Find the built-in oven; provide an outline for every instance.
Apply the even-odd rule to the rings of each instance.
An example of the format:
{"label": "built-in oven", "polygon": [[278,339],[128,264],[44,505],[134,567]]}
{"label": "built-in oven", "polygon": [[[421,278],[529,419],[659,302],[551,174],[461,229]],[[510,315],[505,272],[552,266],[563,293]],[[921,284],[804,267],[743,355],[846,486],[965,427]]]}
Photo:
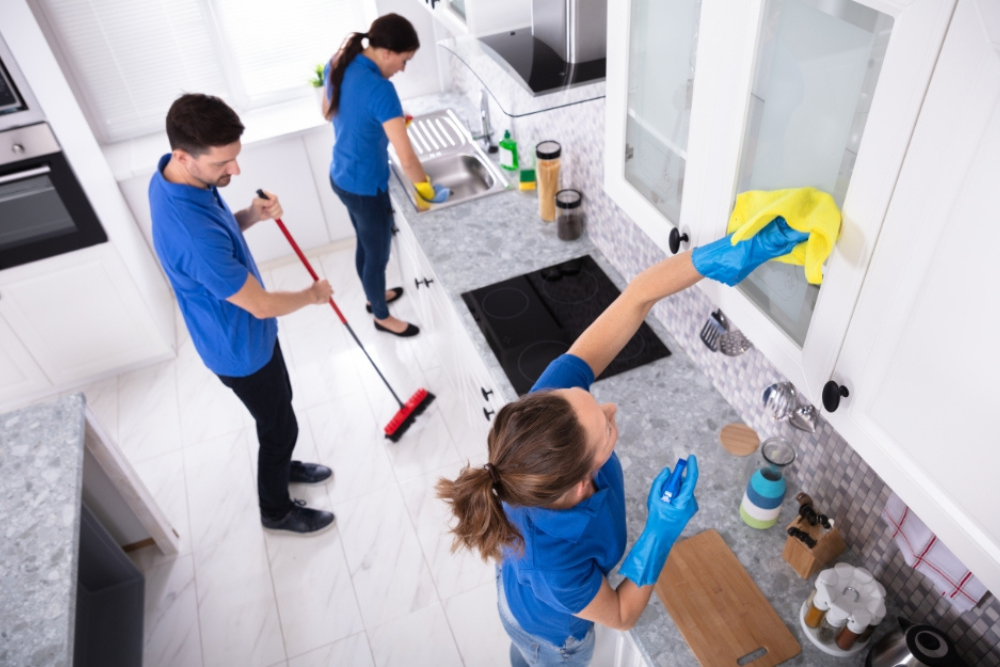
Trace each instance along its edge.
{"label": "built-in oven", "polygon": [[0,270],[76,250],[107,241],[107,236],[47,123],[0,132]]}
{"label": "built-in oven", "polygon": [[92,207],[34,97],[5,44],[0,38],[0,270],[9,268],[105,242],[107,237]]}

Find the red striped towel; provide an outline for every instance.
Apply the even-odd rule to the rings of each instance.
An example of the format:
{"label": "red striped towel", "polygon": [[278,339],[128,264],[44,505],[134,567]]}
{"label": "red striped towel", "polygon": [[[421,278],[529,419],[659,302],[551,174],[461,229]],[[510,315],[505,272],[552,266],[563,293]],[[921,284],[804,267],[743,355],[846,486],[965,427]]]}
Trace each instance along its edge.
{"label": "red striped towel", "polygon": [[988,591],[985,587],[910,509],[894,492],[888,500],[882,514],[883,519],[889,527],[906,563],[930,578],[936,588],[960,613],[972,609]]}

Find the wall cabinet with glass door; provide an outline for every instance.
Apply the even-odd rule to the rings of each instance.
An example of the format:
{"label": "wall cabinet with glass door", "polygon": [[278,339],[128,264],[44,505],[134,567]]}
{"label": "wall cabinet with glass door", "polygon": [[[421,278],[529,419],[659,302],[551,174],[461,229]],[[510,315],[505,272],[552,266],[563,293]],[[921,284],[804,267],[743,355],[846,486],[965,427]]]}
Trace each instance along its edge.
{"label": "wall cabinet with glass door", "polygon": [[426,9],[452,33],[456,35],[470,34],[475,35],[486,35],[510,29],[527,27],[531,25],[531,0],[506,0],[502,3],[491,0],[415,0],[418,4]]}
{"label": "wall cabinet with glass door", "polygon": [[849,388],[850,393],[827,419],[864,459],[989,589],[1000,593],[1000,518],[994,508],[1000,459],[996,433],[988,416],[996,409],[1000,353],[991,324],[1000,321],[1000,301],[995,294],[994,248],[1000,247],[1000,227],[996,225],[995,201],[1000,172],[1000,20],[991,0],[958,0],[850,325],[832,375],[834,381]]}
{"label": "wall cabinet with glass door", "polygon": [[[609,55],[606,189],[620,206],[666,251],[673,226],[688,236],[691,248],[722,237],[737,194],[749,190],[772,190],[810,186],[831,193],[844,213],[841,238],[826,264],[822,287],[807,284],[802,268],[769,262],[734,290],[705,280],[700,286],[808,398],[818,403],[823,385],[830,379],[954,5],[954,0],[833,0],[758,0],[735,4],[719,0],[672,0],[666,3],[632,0],[630,11],[609,21],[609,44],[616,38],[629,46]],[[663,40],[661,25],[680,32],[677,39]]]}

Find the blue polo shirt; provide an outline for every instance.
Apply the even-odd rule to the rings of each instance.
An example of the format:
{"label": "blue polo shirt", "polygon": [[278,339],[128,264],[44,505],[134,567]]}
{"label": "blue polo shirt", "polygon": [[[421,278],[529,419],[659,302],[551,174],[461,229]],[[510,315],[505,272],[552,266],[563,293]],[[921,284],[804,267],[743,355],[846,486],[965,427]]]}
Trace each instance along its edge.
{"label": "blue polo shirt", "polygon": [[[354,194],[372,196],[387,189],[389,176],[388,153],[389,140],[382,126],[386,121],[403,116],[402,107],[394,85],[383,76],[375,63],[360,53],[347,66],[341,86],[339,109],[333,120],[335,139],[329,176],[340,189]],[[328,63],[324,71],[324,81],[328,80],[330,67]]]}
{"label": "blue polo shirt", "polygon": [[[569,636],[582,640],[593,623],[575,616],[596,597],[603,578],[621,559],[627,543],[623,471],[615,453],[598,472],[595,482],[598,491],[578,505],[567,509],[552,509],[504,505],[505,512],[524,538],[524,553],[519,558],[515,552],[505,552],[501,567],[504,591],[511,613],[525,631],[561,647]],[[582,359],[565,353],[551,363],[531,390],[580,387],[588,390],[594,379],[593,371]]]}
{"label": "blue polo shirt", "polygon": [[242,288],[251,273],[264,285],[242,232],[233,214],[214,186],[207,189],[169,182],[161,174],[171,157],[168,153],[161,158],[150,183],[148,193],[152,217],[152,232],[155,251],[172,286],[194,346],[208,368],[218,375],[244,377],[257,371],[271,359],[277,337],[276,318],[260,319],[226,300]]}

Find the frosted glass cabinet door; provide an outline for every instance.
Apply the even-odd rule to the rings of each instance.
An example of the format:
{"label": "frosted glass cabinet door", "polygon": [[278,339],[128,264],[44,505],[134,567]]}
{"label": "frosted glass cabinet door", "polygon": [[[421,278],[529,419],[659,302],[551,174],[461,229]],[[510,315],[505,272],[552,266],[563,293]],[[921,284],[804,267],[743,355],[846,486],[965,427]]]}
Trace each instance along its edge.
{"label": "frosted glass cabinet door", "polygon": [[631,0],[608,13],[607,102],[605,149],[605,190],[615,202],[658,245],[666,248],[671,228],[680,226],[688,157],[688,139],[692,113],[702,0]]}
{"label": "frosted glass cabinet door", "polygon": [[[774,190],[810,186],[832,194],[843,215],[840,237],[825,265],[821,287],[806,283],[803,268],[770,261],[733,290],[703,280],[702,288],[809,400],[818,404],[823,384],[829,380],[858,296],[954,6],[954,0],[750,0],[752,19],[737,23],[715,18],[715,0],[705,0],[700,41],[712,47],[702,49],[699,84],[712,103],[710,127],[700,121],[701,103],[696,95],[692,134],[700,152],[688,180],[697,183],[698,203],[694,243],[700,245],[724,236],[737,193],[752,190]],[[705,58],[713,49],[725,52],[720,56]]]}
{"label": "frosted glass cabinet door", "polygon": [[[838,206],[843,206],[894,22],[891,16],[849,0],[768,0],[765,5],[736,192],[752,190],[774,190],[809,186],[833,194]],[[800,346],[804,343],[820,287],[807,284],[802,268],[776,262],[764,265],[739,287]]]}
{"label": "frosted glass cabinet door", "polygon": [[630,12],[625,167],[625,179],[675,226],[679,221],[687,152],[687,143],[694,83],[696,51],[701,0],[633,0]]}

